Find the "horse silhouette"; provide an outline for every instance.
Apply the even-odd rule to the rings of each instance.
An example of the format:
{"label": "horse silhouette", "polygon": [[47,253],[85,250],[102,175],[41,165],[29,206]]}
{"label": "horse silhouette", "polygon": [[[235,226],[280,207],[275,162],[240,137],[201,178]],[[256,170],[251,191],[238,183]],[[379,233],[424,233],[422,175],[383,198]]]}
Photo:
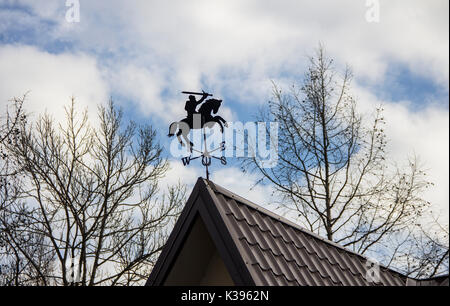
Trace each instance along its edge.
{"label": "horse silhouette", "polygon": [[[212,128],[215,124],[219,124],[222,134],[224,130],[224,126],[227,127],[227,122],[220,116],[214,116],[210,113],[217,114],[223,100],[213,99],[207,99],[201,106],[198,111],[192,115],[185,118],[180,121],[171,123],[169,127],[169,132],[168,136],[170,137],[174,136],[176,131],[178,130],[176,135],[181,145],[183,146],[185,145],[182,140],[180,136],[182,136],[187,144],[190,151],[192,151],[193,143],[189,140],[188,135],[191,129],[201,129],[205,127]],[[193,122],[198,118],[199,119],[197,122]]]}

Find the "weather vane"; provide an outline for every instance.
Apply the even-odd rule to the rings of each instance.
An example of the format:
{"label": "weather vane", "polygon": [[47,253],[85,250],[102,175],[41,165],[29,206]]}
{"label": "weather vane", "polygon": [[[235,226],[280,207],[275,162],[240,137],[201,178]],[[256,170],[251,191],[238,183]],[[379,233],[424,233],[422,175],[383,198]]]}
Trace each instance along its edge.
{"label": "weather vane", "polygon": [[[209,174],[208,167],[211,165],[212,159],[220,160],[221,164],[226,165],[227,161],[225,156],[218,157],[213,155],[214,151],[225,151],[225,142],[223,141],[218,148],[209,150],[206,141],[206,135],[205,128],[212,128],[215,124],[219,125],[222,134],[224,131],[224,126],[227,127],[227,122],[221,116],[216,115],[222,103],[222,100],[212,98],[206,99],[214,95],[204,92],[192,92],[184,91],[181,93],[189,95],[188,99],[185,104],[185,110],[187,113],[187,117],[177,122],[173,122],[169,128],[169,137],[176,135],[181,145],[187,147],[190,155],[182,158],[183,165],[185,166],[189,165],[190,161],[201,158],[202,164],[206,170],[206,177],[209,181]],[[204,146],[199,150],[194,148],[194,144],[188,137],[191,130],[195,130],[200,129],[202,130]],[[199,153],[199,156],[193,157],[193,152]],[[202,96],[198,101],[196,96]],[[201,104],[201,105],[197,112],[197,107]]]}

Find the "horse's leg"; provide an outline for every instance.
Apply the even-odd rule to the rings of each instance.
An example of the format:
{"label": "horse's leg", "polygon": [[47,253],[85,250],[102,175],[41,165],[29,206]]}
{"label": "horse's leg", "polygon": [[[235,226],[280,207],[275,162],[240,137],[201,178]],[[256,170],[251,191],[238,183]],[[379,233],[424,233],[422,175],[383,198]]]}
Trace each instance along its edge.
{"label": "horse's leg", "polygon": [[192,148],[194,145],[189,139],[187,136],[188,135],[183,133],[182,135],[186,143],[187,145],[188,143],[188,148],[191,153],[192,153]]}
{"label": "horse's leg", "polygon": [[219,124],[221,132],[223,133],[224,132],[224,128],[222,124],[222,123],[218,117],[221,117],[219,116],[215,116],[212,121],[218,124]]}
{"label": "horse's leg", "polygon": [[216,116],[216,118],[222,122],[225,127],[228,127],[228,125],[225,119],[224,119],[220,116]]}
{"label": "horse's leg", "polygon": [[180,121],[178,126],[179,130],[177,134],[179,140],[182,146],[185,146],[185,144],[184,144],[179,136],[183,136],[184,140],[185,138],[186,145],[189,145],[189,143],[192,147],[192,144],[187,137],[187,136],[189,133],[191,128],[190,128],[189,124],[188,119],[184,119]]}
{"label": "horse's leg", "polygon": [[182,130],[179,130],[177,134],[176,133],[179,142],[183,148],[184,145],[185,147],[185,145],[182,140],[180,136],[182,135]]}

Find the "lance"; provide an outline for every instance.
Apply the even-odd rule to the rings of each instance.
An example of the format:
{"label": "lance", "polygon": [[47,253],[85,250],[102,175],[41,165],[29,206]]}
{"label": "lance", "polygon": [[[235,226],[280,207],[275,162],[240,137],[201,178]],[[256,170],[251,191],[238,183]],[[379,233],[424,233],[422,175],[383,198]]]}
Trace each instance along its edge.
{"label": "lance", "polygon": [[[183,91],[182,93],[184,94],[195,95],[204,95],[204,93],[194,92]],[[208,96],[214,96],[211,94],[205,94]]]}

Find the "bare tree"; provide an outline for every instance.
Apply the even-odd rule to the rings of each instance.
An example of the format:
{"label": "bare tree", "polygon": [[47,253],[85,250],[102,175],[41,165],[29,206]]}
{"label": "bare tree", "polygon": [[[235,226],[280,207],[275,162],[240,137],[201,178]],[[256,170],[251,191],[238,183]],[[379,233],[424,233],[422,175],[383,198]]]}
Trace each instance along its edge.
{"label": "bare tree", "polygon": [[260,182],[270,182],[280,196],[279,205],[293,214],[301,224],[310,230],[363,254],[385,254],[383,262],[395,265],[398,259],[396,249],[407,244],[392,245],[394,238],[405,241],[405,231],[409,231],[410,225],[414,225],[430,204],[421,198],[422,190],[430,186],[425,173],[413,157],[406,167],[390,167],[390,162],[386,160],[386,138],[384,127],[383,108],[379,107],[371,118],[363,120],[362,115],[358,113],[356,101],[349,91],[352,78],[351,70],[347,67],[342,75],[338,74],[333,64],[333,60],[327,57],[321,45],[316,55],[310,58],[310,64],[301,87],[293,86],[286,94],[274,83],[273,95],[274,99],[269,103],[269,107],[261,112],[258,119],[262,121],[274,121],[279,123],[278,152],[278,165],[273,168],[263,168],[255,157],[247,159],[243,162],[243,171],[255,171],[262,176]]}
{"label": "bare tree", "polygon": [[411,238],[407,240],[406,246],[398,250],[402,253],[396,255],[402,260],[398,261],[403,264],[402,270],[406,271],[408,274],[418,278],[425,277],[432,277],[439,276],[443,274],[448,274],[449,268],[449,238],[448,227],[444,226],[435,216],[431,216],[428,222],[418,225],[418,229],[412,233]]}
{"label": "bare tree", "polygon": [[[26,123],[26,116],[23,110],[23,106],[26,96],[25,94],[23,97],[10,100],[6,107],[5,113],[0,116],[0,285],[23,285],[28,280],[38,285],[39,281],[30,268],[29,261],[24,258],[20,251],[15,250],[8,233],[12,235],[14,240],[21,241],[27,241],[27,245],[31,248],[39,246],[38,237],[21,235],[20,229],[24,224],[25,219],[20,216],[28,213],[24,208],[23,204],[20,199],[21,180],[12,161],[9,157],[7,147],[20,132],[20,125]],[[43,253],[37,248],[29,252],[35,258],[39,258]],[[19,214],[12,213],[14,208],[20,210]]]}
{"label": "bare tree", "polygon": [[[139,127],[133,123],[122,125],[122,114],[111,101],[107,107],[99,106],[99,127],[91,125],[86,111],[78,114],[73,98],[71,103],[66,109],[66,125],[57,125],[49,115],[41,116],[35,124],[21,124],[19,133],[8,146],[8,154],[25,178],[22,191],[24,214],[19,204],[11,209],[12,213],[23,218],[24,222],[11,231],[4,233],[11,243],[11,248],[22,256],[40,280],[41,285],[133,285],[145,280],[166,240],[170,227],[179,212],[185,196],[185,188],[180,185],[171,187],[163,194],[157,184],[169,168],[167,162],[162,156],[162,150],[156,139],[156,132],[149,126]],[[22,236],[27,235],[39,240],[43,260],[48,260],[44,266],[35,261],[33,245],[17,239],[17,235]]]}
{"label": "bare tree", "polygon": [[52,272],[53,266],[53,255],[50,249],[45,246],[45,236],[39,233],[34,233],[28,230],[32,212],[27,209],[23,202],[17,201],[0,210],[0,225],[1,229],[0,236],[0,255],[1,261],[0,270],[0,286],[46,285],[49,284],[44,276]]}

